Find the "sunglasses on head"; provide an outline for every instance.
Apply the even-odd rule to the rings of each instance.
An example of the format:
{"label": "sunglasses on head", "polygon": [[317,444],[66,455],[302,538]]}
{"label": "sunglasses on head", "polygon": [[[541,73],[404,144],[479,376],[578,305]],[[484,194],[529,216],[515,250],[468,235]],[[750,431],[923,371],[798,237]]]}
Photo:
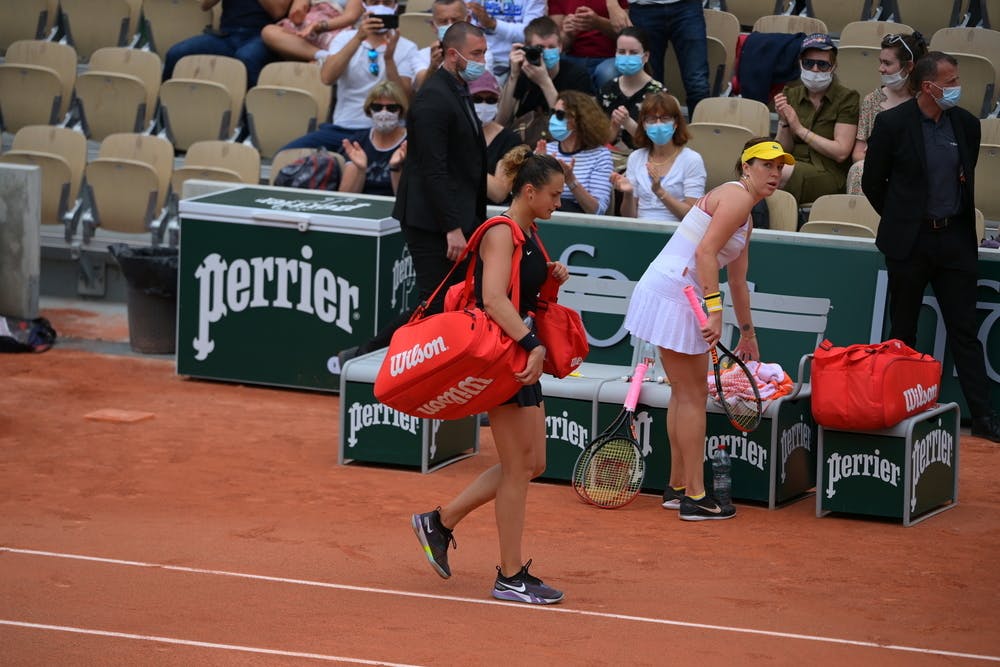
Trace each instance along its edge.
{"label": "sunglasses on head", "polygon": [[901,44],[906,50],[910,56],[909,60],[914,61],[914,55],[912,51],[901,34],[889,34],[884,37],[881,46],[883,48],[889,48],[897,44]]}
{"label": "sunglasses on head", "polygon": [[394,113],[399,113],[402,109],[401,105],[393,103],[386,104],[374,102],[370,104],[370,110],[373,112],[377,112],[385,110]]}
{"label": "sunglasses on head", "polygon": [[374,49],[368,49],[367,54],[369,59],[369,63],[368,68],[370,73],[374,76],[378,76],[380,72],[378,61],[378,52]]}
{"label": "sunglasses on head", "polygon": [[566,119],[567,114],[566,110],[561,109],[551,111],[551,115],[561,121]]}
{"label": "sunglasses on head", "polygon": [[823,60],[804,58],[800,60],[802,67],[809,70],[816,69],[821,72],[827,72],[831,70],[833,66],[831,62]]}

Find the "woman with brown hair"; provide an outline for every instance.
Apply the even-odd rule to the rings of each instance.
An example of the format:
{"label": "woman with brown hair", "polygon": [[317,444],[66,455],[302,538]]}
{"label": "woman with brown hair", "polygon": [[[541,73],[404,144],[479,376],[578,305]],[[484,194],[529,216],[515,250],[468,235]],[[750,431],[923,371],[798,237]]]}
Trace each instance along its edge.
{"label": "woman with brown hair", "polygon": [[576,91],[562,91],[558,96],[549,119],[548,132],[554,141],[539,141],[536,151],[554,156],[562,165],[565,173],[565,188],[562,198],[562,209],[569,211],[600,215],[607,212],[611,199],[611,188],[610,177],[613,170],[611,151],[606,145],[610,122],[592,97]]}
{"label": "woman with brown hair", "polygon": [[616,190],[622,193],[621,216],[646,219],[679,222],[704,193],[707,175],[703,160],[699,154],[685,145],[689,138],[686,122],[675,97],[665,92],[656,92],[647,96],[640,109],[635,137],[637,149],[629,155],[625,175],[615,172],[611,176],[611,181]]}

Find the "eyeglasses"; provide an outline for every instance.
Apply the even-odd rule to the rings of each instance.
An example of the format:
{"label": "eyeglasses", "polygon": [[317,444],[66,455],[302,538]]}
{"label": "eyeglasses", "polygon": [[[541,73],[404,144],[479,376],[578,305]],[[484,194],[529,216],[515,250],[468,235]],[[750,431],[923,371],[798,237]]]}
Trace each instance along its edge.
{"label": "eyeglasses", "polygon": [[369,61],[368,69],[370,73],[374,76],[378,76],[380,72],[378,61],[378,52],[374,49],[368,49],[367,54]]}
{"label": "eyeglasses", "polygon": [[481,103],[494,104],[498,103],[498,97],[494,95],[485,94],[477,94],[472,96],[473,103]]}
{"label": "eyeglasses", "polygon": [[374,102],[370,104],[370,110],[373,112],[377,112],[385,110],[394,113],[399,113],[402,109],[401,105],[393,103],[386,104]]}
{"label": "eyeglasses", "polygon": [[569,113],[565,110],[562,109],[552,110],[551,115],[560,121],[565,120],[568,114]]}
{"label": "eyeglasses", "polygon": [[662,115],[660,116],[647,116],[644,120],[644,122],[653,124],[660,123],[667,123],[675,121],[675,117],[671,115]]}
{"label": "eyeglasses", "polygon": [[810,70],[815,69],[821,72],[827,72],[831,70],[833,66],[832,62],[816,59],[804,58],[800,61],[803,68]]}
{"label": "eyeglasses", "polygon": [[904,47],[910,56],[909,60],[914,61],[915,60],[913,52],[906,42],[902,34],[889,34],[884,37],[881,46],[883,48],[889,48],[898,43]]}

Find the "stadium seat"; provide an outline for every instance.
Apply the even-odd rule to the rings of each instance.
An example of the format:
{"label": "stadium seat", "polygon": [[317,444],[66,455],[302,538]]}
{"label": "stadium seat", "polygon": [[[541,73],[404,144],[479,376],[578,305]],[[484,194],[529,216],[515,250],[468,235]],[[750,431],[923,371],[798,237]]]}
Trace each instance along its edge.
{"label": "stadium seat", "polygon": [[707,36],[717,38],[723,45],[726,51],[726,66],[722,80],[722,90],[725,90],[730,83],[734,74],[734,63],[740,32],[740,21],[733,13],[712,9],[704,9]]}
{"label": "stadium seat", "polygon": [[963,20],[968,10],[969,0],[894,0],[894,20],[906,23],[925,35],[933,35],[938,29],[957,25]]}
{"label": "stadium seat", "polygon": [[805,16],[781,14],[762,16],[754,22],[752,32],[787,33],[791,34],[800,33],[810,34],[815,33],[828,33],[827,25],[821,19]]}
{"label": "stadium seat", "polygon": [[934,33],[930,41],[930,50],[941,51],[949,53],[967,53],[982,56],[995,65],[1000,65],[1000,31],[981,28],[952,27],[950,28],[943,28]]}
{"label": "stadium seat", "polygon": [[991,61],[982,56],[973,54],[950,52],[957,61],[962,88],[962,95],[958,105],[980,118],[986,117],[994,108],[996,101],[996,94],[997,72]]}
{"label": "stadium seat", "polygon": [[982,15],[982,26],[994,30],[1000,30],[1000,0],[980,0],[980,7]]}
{"label": "stadium seat", "polygon": [[65,240],[69,242],[76,226],[81,208],[78,204],[87,155],[87,140],[82,134],[71,129],[46,125],[34,125],[21,128],[14,137],[11,150],[0,156],[0,162],[38,166],[42,173],[42,224],[64,226],[66,231]]}
{"label": "stadium seat", "polygon": [[24,40],[45,39],[53,29],[58,13],[58,0],[0,0],[0,15],[4,16],[0,24],[0,55],[4,54],[9,46],[17,41]]}
{"label": "stadium seat", "polygon": [[723,123],[742,126],[750,130],[754,136],[771,136],[770,125],[770,113],[766,105],[758,101],[746,98],[734,97],[712,97],[704,100],[697,105],[692,120],[696,122]]}
{"label": "stadium seat", "polygon": [[29,125],[58,123],[66,116],[72,98],[77,69],[77,55],[71,46],[40,40],[22,40],[9,45],[4,63],[0,64],[0,113],[4,131],[14,133],[22,127]]}
{"label": "stadium seat", "polygon": [[140,132],[151,126],[158,96],[162,66],[160,58],[153,52],[123,47],[106,47],[96,50],[91,57],[89,69],[77,78],[76,95],[82,126],[89,139],[99,141],[111,134],[125,132]]}
{"label": "stadium seat", "polygon": [[405,12],[410,13],[415,13],[419,12],[424,13],[428,13],[432,10],[433,0],[408,0],[404,3]]}
{"label": "stadium seat", "polygon": [[721,0],[720,9],[736,16],[742,28],[749,29],[759,17],[772,14],[780,14],[784,9],[784,0]]}
{"label": "stadium seat", "polygon": [[185,155],[182,167],[174,169],[171,179],[172,192],[176,195],[180,195],[184,181],[193,178],[252,184],[258,184],[260,180],[260,154],[254,147],[239,143],[213,140],[192,143]]}
{"label": "stadium seat", "polygon": [[872,232],[876,232],[880,221],[880,217],[870,204],[866,197],[862,195],[834,194],[819,197],[812,204],[808,220],[813,221],[845,222],[864,226],[869,228]]}
{"label": "stadium seat", "polygon": [[[708,35],[707,44],[709,71],[710,96],[716,96],[726,93],[730,82],[724,79],[727,63],[731,63],[732,59],[726,51],[724,44],[717,38]],[[664,55],[664,84],[669,92],[674,95],[682,106],[686,105],[686,93],[680,73],[679,62],[672,42]]]}
{"label": "stadium seat", "polygon": [[707,174],[706,191],[723,183],[736,179],[735,166],[746,142],[755,135],[750,130],[742,126],[719,123],[692,123],[687,126],[691,137],[688,146],[700,154],[704,162]]}
{"label": "stadium seat", "polygon": [[810,220],[803,225],[799,231],[803,233],[822,234],[829,235],[854,237],[874,239],[876,234],[869,227],[859,224],[846,222],[828,221]]}
{"label": "stadium seat", "polygon": [[262,70],[258,84],[248,92],[246,98],[247,120],[252,141],[264,157],[269,158],[288,142],[313,130],[319,124],[327,120],[331,101],[331,87],[323,84],[319,76],[319,69],[314,63],[294,62],[279,62],[269,64]]}
{"label": "stadium seat", "polygon": [[160,90],[160,109],[167,136],[177,149],[184,150],[193,143],[200,140],[230,138],[237,128],[246,92],[246,67],[240,60],[223,56],[205,55],[189,55],[180,59],[175,68],[173,78],[162,83]]}
{"label": "stadium seat", "polygon": [[793,195],[783,190],[777,190],[766,198],[769,217],[769,230],[796,232],[798,228],[798,205]]}
{"label": "stadium seat", "polygon": [[975,205],[984,215],[988,219],[992,221],[1000,221],[1000,187],[996,187],[1000,182],[1000,145],[981,144],[975,174],[976,178]]}
{"label": "stadium seat", "polygon": [[980,119],[982,132],[981,139],[981,144],[987,144],[1000,145],[1000,118],[994,117],[989,117]]}
{"label": "stadium seat", "polygon": [[86,186],[90,208],[90,218],[84,226],[84,243],[89,243],[97,229],[133,235],[153,232],[154,241],[160,232],[154,223],[162,215],[169,190],[174,156],[173,146],[166,140],[156,136],[126,133],[109,135],[101,144],[97,158],[86,166]]}
{"label": "stadium seat", "polygon": [[975,211],[975,219],[976,237],[977,243],[981,243],[985,238],[986,234],[985,227],[985,215],[980,209],[976,208]]}
{"label": "stadium seat", "polygon": [[97,49],[108,46],[126,46],[136,43],[141,7],[141,0],[59,0],[68,42],[74,46],[81,62],[86,62]]}
{"label": "stadium seat", "polygon": [[187,0],[143,0],[142,9],[151,49],[162,56],[175,44],[185,39],[201,34],[205,28],[217,23],[216,15],[222,4],[218,4],[208,11],[203,11],[198,3]]}
{"label": "stadium seat", "polygon": [[879,66],[880,47],[858,46],[848,46],[839,47],[837,58],[836,77],[841,84],[848,88],[858,91],[862,98],[881,84]]}
{"label": "stadium seat", "polygon": [[807,15],[822,20],[826,25],[831,35],[839,36],[847,24],[856,21],[863,21],[871,19],[873,15],[873,0],[806,0]]}
{"label": "stadium seat", "polygon": [[855,21],[847,24],[841,32],[839,45],[841,49],[846,46],[861,46],[880,49],[883,38],[888,34],[913,34],[913,28],[907,25],[883,20],[876,21]]}
{"label": "stadium seat", "polygon": [[424,48],[429,46],[438,39],[436,30],[430,21],[430,15],[425,13],[419,13],[407,12],[399,16],[399,31],[400,35],[416,43],[419,48]]}

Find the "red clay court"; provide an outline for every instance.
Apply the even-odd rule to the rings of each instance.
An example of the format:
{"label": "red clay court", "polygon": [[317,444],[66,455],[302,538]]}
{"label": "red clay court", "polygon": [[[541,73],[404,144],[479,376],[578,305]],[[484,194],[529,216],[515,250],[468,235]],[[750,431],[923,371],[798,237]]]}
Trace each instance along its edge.
{"label": "red clay court", "polygon": [[[644,496],[623,510],[603,511],[581,504],[566,485],[536,483],[530,491],[525,553],[534,559],[532,571],[567,593],[563,604],[542,608],[498,602],[489,597],[498,553],[491,507],[482,508],[457,528],[451,580],[441,580],[429,568],[409,527],[409,515],[441,504],[496,459],[488,429],[482,429],[482,453],[428,475],[386,467],[337,465],[337,396],[189,380],[176,376],[170,359],[94,352],[128,339],[122,318],[62,309],[44,311],[65,341],[42,355],[0,355],[0,665],[217,665],[356,664],[455,665],[969,665],[1000,661],[1000,635],[995,621],[1000,543],[1000,447],[965,435],[960,444],[959,506],[908,529],[893,521],[837,516],[816,518],[813,497],[774,511],[741,503],[735,521],[688,524],[659,507],[659,497]],[[84,416],[106,408],[153,415],[135,422],[95,421]],[[97,337],[109,344],[72,340]]]}

